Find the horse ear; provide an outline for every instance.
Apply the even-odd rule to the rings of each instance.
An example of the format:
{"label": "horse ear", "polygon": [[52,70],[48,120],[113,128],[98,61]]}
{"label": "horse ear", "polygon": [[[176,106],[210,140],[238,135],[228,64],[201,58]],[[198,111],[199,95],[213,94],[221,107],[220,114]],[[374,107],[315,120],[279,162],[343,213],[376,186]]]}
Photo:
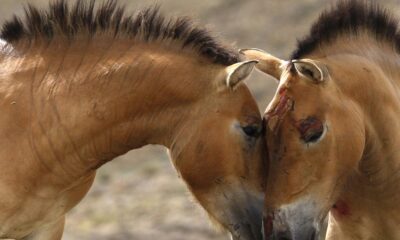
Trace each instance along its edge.
{"label": "horse ear", "polygon": [[226,76],[225,80],[228,87],[233,89],[238,84],[242,81],[246,79],[250,74],[253,71],[254,67],[258,62],[259,61],[252,60],[236,63],[227,67],[225,73],[226,71]]}
{"label": "horse ear", "polygon": [[292,63],[293,63],[296,70],[296,71],[308,79],[316,83],[319,83],[324,81],[328,73],[326,68],[323,66],[312,60],[308,59],[303,59],[301,60],[293,60]]}
{"label": "horse ear", "polygon": [[282,73],[282,65],[286,62],[262,50],[254,48],[250,48],[248,49],[241,49],[240,52],[241,53],[245,55],[247,59],[252,60],[258,60],[260,64],[257,64],[256,68],[265,73],[272,76],[273,77],[279,81],[280,78]]}
{"label": "horse ear", "polygon": [[11,54],[9,53],[13,52],[13,46],[9,43],[1,38],[0,39],[0,52],[2,53]]}

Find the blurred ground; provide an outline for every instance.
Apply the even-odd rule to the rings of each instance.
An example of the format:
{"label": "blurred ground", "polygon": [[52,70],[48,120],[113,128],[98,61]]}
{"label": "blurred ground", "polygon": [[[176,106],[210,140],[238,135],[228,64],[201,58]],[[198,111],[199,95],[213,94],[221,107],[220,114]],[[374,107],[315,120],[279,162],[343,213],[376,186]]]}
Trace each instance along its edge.
{"label": "blurred ground", "polygon": [[[142,149],[133,151],[102,167],[98,172],[97,179],[89,194],[68,216],[64,240],[123,240],[127,239],[144,240],[152,239],[175,240],[213,240],[228,239],[225,235],[216,233],[210,226],[204,213],[191,199],[190,195],[170,164],[165,150],[158,146],[150,146]],[[158,0],[165,15],[185,15],[192,16],[201,23],[207,25],[229,43],[233,43],[240,48],[253,47],[264,49],[280,58],[286,58],[294,47],[296,40],[306,33],[311,23],[318,15],[321,10],[333,1],[327,0],[200,0]],[[276,85],[274,80],[255,72],[248,83],[259,104],[260,109],[264,109],[275,90]],[[23,3],[29,2],[45,6],[49,0],[0,0],[0,24],[14,13],[21,14],[23,9]],[[121,0],[132,11],[151,4],[154,0]],[[379,2],[398,12],[400,9],[399,0],[380,0]]]}

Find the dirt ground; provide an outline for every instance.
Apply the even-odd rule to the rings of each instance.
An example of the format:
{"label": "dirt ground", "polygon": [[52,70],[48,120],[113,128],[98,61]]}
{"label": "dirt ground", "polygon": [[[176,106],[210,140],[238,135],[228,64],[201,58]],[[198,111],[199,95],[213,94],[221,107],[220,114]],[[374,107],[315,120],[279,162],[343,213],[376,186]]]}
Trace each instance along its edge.
{"label": "dirt ground", "polygon": [[[155,239],[170,240],[218,240],[227,239],[226,234],[218,234],[209,223],[205,214],[191,198],[183,183],[169,162],[165,148],[158,146],[149,146],[129,153],[116,159],[102,167],[99,171],[94,185],[86,198],[68,214],[64,240],[124,240],[128,239],[143,240]],[[185,15],[192,16],[201,23],[206,25],[228,42],[234,44],[240,48],[255,47],[264,49],[284,59],[294,47],[297,38],[301,37],[307,30],[312,22],[323,8],[333,1],[329,0],[203,0],[158,0],[163,12],[167,15]],[[275,80],[254,72],[252,77],[247,81],[258,102],[261,110],[265,108],[276,87]],[[29,2],[42,6],[46,6],[47,0],[0,0],[0,23],[10,17],[13,13],[22,14],[24,3]],[[147,6],[156,1],[146,0],[121,0],[127,7],[131,11]],[[379,0],[384,5],[399,12],[398,0]]]}

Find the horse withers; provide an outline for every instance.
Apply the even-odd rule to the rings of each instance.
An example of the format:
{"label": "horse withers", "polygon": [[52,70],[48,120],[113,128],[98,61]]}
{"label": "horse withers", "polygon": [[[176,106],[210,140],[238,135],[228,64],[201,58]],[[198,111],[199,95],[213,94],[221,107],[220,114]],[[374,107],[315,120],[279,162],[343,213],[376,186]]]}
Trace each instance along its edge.
{"label": "horse withers", "polygon": [[222,45],[203,29],[195,26],[186,18],[167,19],[161,16],[156,8],[145,9],[133,16],[126,15],[115,1],[107,1],[97,8],[93,2],[78,1],[73,7],[65,1],[57,1],[45,11],[31,6],[27,8],[25,21],[16,17],[3,25],[0,37],[4,40],[0,60],[0,238],[47,240],[61,239],[66,213],[83,198],[91,186],[97,169],[104,164],[127,151],[149,144],[160,144],[169,148],[171,160],[195,198],[215,222],[231,233],[233,239],[248,240],[261,239],[261,229],[264,176],[262,157],[264,145],[261,138],[262,120],[256,103],[243,81],[250,73],[257,61],[242,61],[238,52]]}
{"label": "horse withers", "polygon": [[249,59],[260,60],[259,69],[279,80],[279,87],[265,114],[266,139],[270,161],[265,202],[264,230],[266,239],[286,239],[305,240],[316,239],[324,218],[329,215],[328,228],[326,238],[330,240],[371,239],[400,239],[400,190],[400,150],[400,59],[399,55],[400,43],[397,20],[385,10],[373,3],[365,1],[339,1],[335,7],[323,13],[310,31],[310,35],[301,41],[288,62],[256,49],[243,50]]}

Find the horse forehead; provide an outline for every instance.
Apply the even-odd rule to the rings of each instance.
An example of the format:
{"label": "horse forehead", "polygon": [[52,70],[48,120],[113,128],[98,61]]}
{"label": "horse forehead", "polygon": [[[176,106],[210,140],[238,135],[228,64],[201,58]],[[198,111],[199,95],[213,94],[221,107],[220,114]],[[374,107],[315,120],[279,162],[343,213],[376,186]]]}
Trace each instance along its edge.
{"label": "horse forehead", "polygon": [[266,124],[268,128],[271,132],[276,132],[276,131],[279,127],[289,112],[293,110],[294,105],[294,101],[292,97],[288,94],[288,89],[284,87],[278,89],[277,93],[264,114],[264,117],[266,121]]}
{"label": "horse forehead", "polygon": [[286,98],[292,98],[288,96],[288,90],[292,88],[293,84],[292,83],[296,81],[298,77],[298,75],[293,73],[291,70],[290,63],[285,64],[287,65],[282,65],[283,71],[278,85],[277,90],[272,100],[267,107],[265,113],[264,111],[264,116],[268,116],[268,113],[273,112],[280,105],[282,101],[286,101],[285,97]]}
{"label": "horse forehead", "polygon": [[[255,99],[248,88],[244,83],[236,88],[235,91],[230,93],[230,97],[229,97],[227,102],[229,109],[237,109],[236,115],[237,114],[257,115],[260,119],[261,118],[259,109],[257,103]],[[235,99],[233,102],[231,97]]]}
{"label": "horse forehead", "polygon": [[275,133],[285,118],[288,116],[288,113],[294,111],[296,97],[304,98],[304,88],[300,87],[296,84],[300,82],[299,80],[300,78],[298,74],[294,73],[288,67],[287,70],[283,72],[275,95],[273,99],[269,104],[264,114],[268,129]]}

